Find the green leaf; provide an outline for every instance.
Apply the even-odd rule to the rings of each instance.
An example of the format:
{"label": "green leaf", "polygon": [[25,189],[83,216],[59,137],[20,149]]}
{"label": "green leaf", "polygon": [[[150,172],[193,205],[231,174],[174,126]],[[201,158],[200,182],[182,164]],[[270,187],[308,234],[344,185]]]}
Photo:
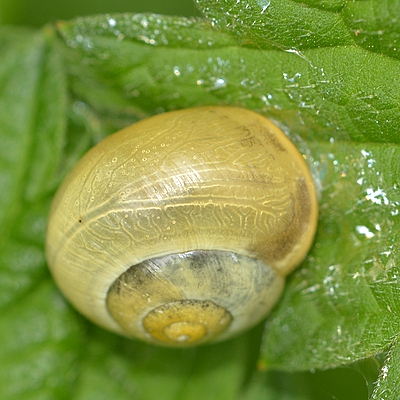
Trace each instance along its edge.
{"label": "green leaf", "polygon": [[[60,31],[67,45],[75,49],[70,58],[75,71],[77,65],[85,65],[73,74],[78,79],[74,85],[76,96],[94,107],[98,112],[110,112],[111,108],[118,118],[127,111],[139,117],[161,111],[203,104],[231,104],[261,110],[309,140],[327,140],[333,137],[337,140],[348,140],[368,142],[399,142],[397,132],[400,127],[400,118],[397,108],[397,100],[400,94],[397,77],[400,73],[400,67],[395,60],[365,50],[354,45],[348,45],[285,51],[274,49],[261,51],[257,46],[244,47],[232,36],[220,32],[201,21],[144,15],[133,15],[112,16],[107,15],[78,20],[74,23],[60,25]],[[111,98],[113,103],[113,109],[109,104]]]}
{"label": "green leaf", "polygon": [[241,395],[240,400],[263,400],[267,399],[286,400],[305,400],[310,399],[310,394],[307,387],[307,382],[304,376],[292,374],[278,374],[273,372],[263,373],[258,372],[254,375],[250,384],[247,388],[246,392]]}
{"label": "green leaf", "polygon": [[196,349],[182,350],[174,350],[144,345],[96,330],[91,337],[88,349],[88,356],[82,366],[82,372],[75,399],[108,399],[112,398],[125,399],[151,400],[161,398],[168,400],[192,400],[203,399],[205,395],[212,400],[233,399],[242,386],[244,373],[250,359],[248,349],[250,343],[249,336],[220,344]]}
{"label": "green leaf", "polygon": [[246,2],[226,0],[196,0],[201,12],[216,26],[230,30],[238,36],[242,43],[248,41],[255,43],[263,48],[274,48],[303,50],[304,49],[351,45],[353,40],[348,29],[339,13],[330,11],[340,11],[345,1],[319,1],[313,0],[306,2],[301,2],[290,0],[263,0]]}
{"label": "green leaf", "polygon": [[322,179],[323,188],[320,205],[320,216],[318,230],[314,246],[305,263],[291,276],[283,298],[271,319],[263,350],[266,362],[281,368],[298,370],[304,368],[324,368],[338,365],[373,355],[386,349],[398,335],[400,326],[397,277],[399,273],[399,253],[397,245],[399,238],[399,216],[400,194],[399,190],[400,162],[400,150],[398,146],[377,144],[352,144],[351,143],[310,144],[311,153],[319,157],[312,161],[318,177]]}
{"label": "green leaf", "polygon": [[0,388],[0,396],[5,399],[29,400],[34,399],[70,399],[74,390],[72,384],[76,379],[79,372],[79,362],[82,352],[82,332],[74,321],[74,317],[72,312],[55,288],[53,283],[47,280],[25,295],[24,301],[16,302],[11,306],[2,311],[0,329],[0,356],[2,361],[0,368],[0,380],[2,384]]}
{"label": "green leaf", "polygon": [[399,379],[400,373],[399,369],[400,363],[400,357],[398,340],[396,340],[391,348],[389,352],[385,363],[381,370],[380,378],[377,380],[375,389],[372,395],[371,400],[386,400],[399,398],[400,394],[400,384]]}
{"label": "green leaf", "polygon": [[279,373],[275,371],[262,372],[258,371],[253,377],[245,392],[240,396],[240,400],[264,400],[268,399],[281,400],[311,400],[354,399],[366,399],[368,390],[362,377],[354,366],[326,371],[319,371],[295,373]]}
{"label": "green leaf", "polygon": [[45,267],[43,246],[49,199],[55,187],[52,177],[57,169],[65,124],[65,81],[59,61],[51,44],[51,38],[36,32],[1,29],[0,34],[0,45],[2,57],[0,65],[0,183],[2,190],[0,198],[0,338],[1,344],[0,397],[10,399],[63,398],[70,383],[76,376],[74,369],[75,355],[70,349],[77,346],[71,335],[76,328],[67,308],[52,284],[42,282],[49,279]]}
{"label": "green leaf", "polygon": [[[351,362],[385,350],[399,332],[399,321],[396,311],[396,287],[389,282],[396,282],[397,271],[396,225],[399,201],[398,186],[398,150],[396,146],[399,115],[396,104],[400,87],[397,82],[399,64],[394,60],[361,48],[343,31],[324,43],[312,41],[294,42],[296,49],[287,49],[285,30],[280,27],[283,22],[288,32],[291,23],[273,12],[275,8],[264,10],[266,20],[258,25],[251,16],[260,4],[220,1],[217,8],[215,3],[199,2],[215,25],[222,24],[222,33],[197,21],[144,15],[99,16],[59,27],[67,45],[75,49],[90,72],[108,90],[119,93],[120,102],[129,101],[146,113],[201,104],[228,103],[258,109],[278,120],[303,152],[308,154],[310,164],[321,189],[321,217],[315,246],[300,270],[292,276],[282,301],[269,321],[263,348],[263,357],[267,365],[287,369],[325,368]],[[309,29],[314,32],[313,22],[329,29],[331,22],[342,18],[343,7],[335,7],[335,13],[328,12],[319,3],[320,8],[308,8],[301,5],[303,12],[312,17]],[[94,102],[88,97],[90,82],[78,81],[83,85],[77,95],[96,108],[106,108],[100,101]],[[204,48],[198,39],[207,35],[209,46]],[[224,46],[220,47],[214,35],[223,35]],[[281,2],[274,3],[276,8],[285,3],[283,10],[294,2]],[[180,34],[190,27],[190,36]],[[231,31],[235,33],[227,41],[226,34]],[[235,17],[240,14],[243,18],[242,23]],[[272,36],[276,42],[270,46]]]}
{"label": "green leaf", "polygon": [[352,31],[354,35],[354,39],[358,45],[370,51],[379,53],[396,59],[400,58],[398,44],[400,37],[400,26],[397,19],[397,16],[400,4],[398,0],[383,0],[379,2],[375,1],[368,1],[348,2],[343,11],[343,19],[346,24]]}
{"label": "green leaf", "polygon": [[50,178],[57,168],[58,160],[62,144],[62,135],[65,125],[65,81],[53,49],[42,34],[20,31],[16,32],[1,30],[0,42],[2,60],[0,67],[0,133],[1,137],[0,156],[0,184],[2,191],[0,198],[0,284],[1,288],[0,307],[15,301],[38,284],[44,273],[43,241],[48,205],[46,198],[53,193],[55,185]]}
{"label": "green leaf", "polygon": [[[399,66],[397,52],[400,4],[397,0],[348,1],[344,0],[248,0],[196,0],[207,19],[189,19],[146,14],[100,15],[57,24],[57,36],[51,27],[38,32],[0,28],[0,36],[0,282],[0,331],[2,367],[0,373],[0,398],[12,399],[89,399],[93,398],[178,399],[321,399],[337,381],[328,378],[320,392],[310,376],[269,371],[273,368],[289,371],[334,367],[350,363],[390,349],[372,398],[397,398],[399,309],[399,168]],[[47,211],[56,186],[84,151],[106,135],[148,115],[173,109],[208,104],[229,104],[253,109],[275,120],[302,151],[314,175],[320,194],[320,219],[315,243],[307,259],[289,279],[283,298],[265,324],[232,341],[189,350],[166,350],[127,340],[93,327],[65,304],[56,291],[46,270],[43,248]],[[256,358],[262,371],[255,374]],[[349,389],[346,393],[354,400],[356,395]]]}

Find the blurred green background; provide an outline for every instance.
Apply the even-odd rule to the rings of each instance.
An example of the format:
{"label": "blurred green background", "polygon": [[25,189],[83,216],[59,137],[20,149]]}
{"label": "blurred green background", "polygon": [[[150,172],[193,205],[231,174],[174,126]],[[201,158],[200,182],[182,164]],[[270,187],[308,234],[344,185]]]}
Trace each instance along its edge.
{"label": "blurred green background", "polygon": [[40,27],[47,23],[62,19],[67,20],[75,17],[103,13],[128,12],[149,12],[172,15],[191,16],[200,16],[192,0],[112,0],[46,0],[0,0],[0,24],[12,24],[36,27]]}

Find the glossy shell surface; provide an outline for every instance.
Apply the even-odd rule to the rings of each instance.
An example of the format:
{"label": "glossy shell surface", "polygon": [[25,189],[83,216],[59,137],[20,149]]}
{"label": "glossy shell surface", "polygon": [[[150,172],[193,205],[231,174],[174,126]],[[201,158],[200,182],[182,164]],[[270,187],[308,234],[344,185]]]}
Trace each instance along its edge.
{"label": "glossy shell surface", "polygon": [[[60,289],[79,311],[101,326],[125,335],[140,336],[126,331],[113,317],[106,306],[108,293],[112,284],[131,267],[146,261],[174,254],[196,251],[215,251],[228,252],[260,261],[271,268],[265,279],[271,283],[274,300],[265,308],[270,309],[278,298],[284,283],[284,277],[302,261],[310,248],[315,233],[317,221],[317,197],[312,177],[303,157],[279,128],[263,116],[248,110],[231,107],[203,107],[165,113],[139,122],[107,138],[89,151],[69,174],[57,193],[50,212],[46,248],[49,267]],[[141,321],[155,305],[152,298],[157,296],[144,290]],[[196,292],[178,288],[183,299],[196,300]],[[213,289],[200,287],[198,297],[207,301]],[[250,325],[256,323],[264,314],[253,319]],[[235,320],[236,311],[228,310]],[[247,327],[236,327],[234,333]],[[218,274],[214,274],[212,280],[218,279]],[[139,331],[144,322],[139,322]],[[147,339],[145,331],[142,338]]]}

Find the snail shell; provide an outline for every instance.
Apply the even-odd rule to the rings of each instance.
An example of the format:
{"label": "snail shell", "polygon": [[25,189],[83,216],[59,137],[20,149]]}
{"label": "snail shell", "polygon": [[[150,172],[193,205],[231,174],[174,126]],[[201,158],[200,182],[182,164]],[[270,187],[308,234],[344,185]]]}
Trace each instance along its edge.
{"label": "snail shell", "polygon": [[280,129],[267,119],[249,110],[230,107],[203,107],[164,113],[139,122],[107,138],[89,151],[68,175],[54,199],[49,218],[46,248],[49,267],[62,292],[80,312],[99,325],[124,335],[159,344],[175,346],[186,346],[227,338],[259,322],[272,308],[282,292],[285,277],[304,258],[312,243],[317,223],[317,197],[312,177],[302,156]]}

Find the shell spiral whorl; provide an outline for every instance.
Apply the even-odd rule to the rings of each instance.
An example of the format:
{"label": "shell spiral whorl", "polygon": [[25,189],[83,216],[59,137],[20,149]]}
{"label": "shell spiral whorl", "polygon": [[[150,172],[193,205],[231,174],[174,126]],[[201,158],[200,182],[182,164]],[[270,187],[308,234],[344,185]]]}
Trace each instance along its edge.
{"label": "shell spiral whorl", "polygon": [[142,121],[108,137],[88,152],[69,174],[54,199],[49,219],[46,246],[49,267],[61,290],[79,311],[98,324],[116,332],[155,343],[176,346],[186,346],[229,337],[257,323],[268,313],[279,297],[284,285],[284,277],[300,263],[311,246],[317,224],[317,200],[313,180],[304,159],[282,131],[267,119],[249,110],[231,107],[202,107],[166,113]]}

